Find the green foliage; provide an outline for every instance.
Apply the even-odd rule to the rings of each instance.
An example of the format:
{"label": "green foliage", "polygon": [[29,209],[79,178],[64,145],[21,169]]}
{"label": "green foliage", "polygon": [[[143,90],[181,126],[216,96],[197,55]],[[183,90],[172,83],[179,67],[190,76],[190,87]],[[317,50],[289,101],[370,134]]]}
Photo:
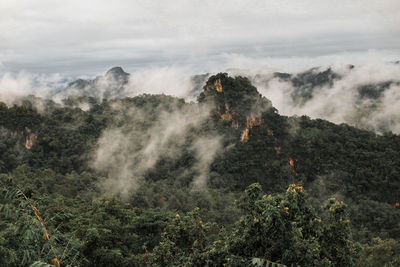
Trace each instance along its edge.
{"label": "green foliage", "polygon": [[[196,209],[192,212],[190,212],[185,215],[176,214],[174,218],[169,220],[164,231],[160,242],[158,246],[154,248],[152,255],[151,253],[150,263],[160,266],[181,266],[185,264],[188,264],[192,266],[204,266],[206,262],[203,255],[207,250],[210,243],[218,232],[218,228],[213,224],[203,222],[199,215],[198,209]],[[217,264],[215,261],[213,264]]]}
{"label": "green foliage", "polygon": [[[329,218],[326,222],[318,216],[306,199],[302,186],[290,185],[286,193],[278,195],[263,195],[259,184],[252,184],[238,202],[238,206],[245,210],[245,214],[236,225],[230,241],[230,246],[233,253],[244,257],[253,257],[264,258],[277,263],[298,266],[324,266],[329,265],[354,266],[357,259],[353,244],[350,240],[350,233],[346,224],[342,227],[342,219],[347,220],[344,214],[344,207],[329,207]],[[340,247],[340,242],[347,243],[346,247]],[[334,235],[330,240],[326,240],[330,235]],[[340,253],[336,253],[336,249],[341,249]],[[341,241],[335,240],[340,237]],[[335,242],[339,242],[336,246]]]}
{"label": "green foliage", "polygon": [[[79,243],[70,233],[63,233],[58,231],[58,224],[56,219],[61,220],[69,215],[59,213],[55,214],[50,211],[41,212],[37,207],[41,207],[44,202],[53,201],[49,199],[45,199],[38,201],[34,201],[26,197],[24,193],[13,185],[11,181],[7,181],[7,183],[2,189],[0,197],[0,224],[4,230],[0,231],[0,266],[26,266],[36,260],[40,260],[44,262],[51,262],[55,259],[63,261],[65,266],[72,266],[80,263],[77,258]],[[51,204],[47,203],[46,207],[50,209]],[[49,217],[50,213],[55,216]]]}
{"label": "green foliage", "polygon": [[301,186],[291,185],[285,194],[269,195],[263,195],[259,184],[252,184],[238,200],[237,205],[244,210],[244,214],[235,225],[232,231],[227,233],[223,229],[217,236],[215,225],[205,223],[198,217],[198,209],[183,216],[178,214],[168,222],[160,243],[153,251],[150,257],[150,264],[161,266],[180,266],[186,264],[193,266],[203,266],[207,265],[218,266],[225,264],[232,266],[238,266],[252,264],[260,266],[356,266],[359,256],[357,246],[351,241],[345,206],[342,202],[331,200],[326,207],[328,213],[326,221],[317,216],[314,210],[306,200]]}
{"label": "green foliage", "polygon": [[360,266],[372,267],[373,266],[385,266],[389,267],[400,266],[400,243],[398,240],[390,239],[386,239],[374,238],[369,244],[365,246],[363,251],[362,260]]}
{"label": "green foliage", "polygon": [[51,265],[40,261],[36,261],[30,265],[28,266],[31,267],[51,267]]}
{"label": "green foliage", "polygon": [[[198,99],[200,103],[186,103],[183,99],[162,95],[143,95],[132,98],[102,100],[88,97],[67,98],[62,105],[31,97],[12,107],[0,104],[0,266],[22,266],[51,264],[56,254],[62,266],[141,266],[145,265],[244,266],[248,265],[327,266],[357,266],[361,249],[361,264],[367,266],[398,266],[398,241],[400,237],[400,209],[394,205],[400,201],[400,136],[389,133],[379,136],[371,132],[306,117],[282,117],[245,77],[230,77],[226,74],[216,74],[209,79]],[[171,141],[175,153],[163,153],[151,169],[142,174],[136,188],[123,199],[105,194],[108,190],[103,183],[110,173],[95,171],[92,163],[97,151],[99,141],[105,130],[120,129],[124,134],[141,133],[147,136],[163,115],[200,106],[211,106],[209,117],[190,128],[179,146]],[[204,170],[207,182],[204,188],[196,188],[192,182],[199,172],[196,168],[198,162],[193,146],[197,139],[220,136],[222,147]],[[34,205],[40,212],[50,237],[48,241],[43,242],[44,231],[30,205]],[[248,142],[241,142],[241,135],[247,127],[247,119],[253,117],[262,122],[249,128]],[[142,147],[133,141],[141,136],[133,136],[127,145],[131,154]],[[297,76],[302,97],[307,98],[307,85]],[[329,82],[329,71],[320,75],[315,82]],[[221,115],[228,111],[228,107],[233,120],[222,119]],[[31,135],[36,136],[31,147],[25,145]],[[298,187],[292,183],[305,185],[307,195]],[[219,80],[222,87],[221,93],[215,89]],[[293,159],[294,167],[290,167],[288,158]],[[41,102],[40,112],[34,107]],[[348,204],[332,199],[332,195]],[[82,111],[81,104],[88,108]],[[362,242],[361,248],[355,241]]]}
{"label": "green foliage", "polygon": [[259,258],[253,258],[252,260],[252,264],[259,267],[285,267],[287,266],[282,264],[271,262],[271,261]]}

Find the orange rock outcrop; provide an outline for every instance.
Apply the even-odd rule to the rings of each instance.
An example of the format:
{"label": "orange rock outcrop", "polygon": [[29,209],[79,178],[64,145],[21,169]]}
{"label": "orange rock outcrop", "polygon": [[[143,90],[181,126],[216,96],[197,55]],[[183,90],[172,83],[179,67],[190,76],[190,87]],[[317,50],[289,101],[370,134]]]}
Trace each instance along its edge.
{"label": "orange rock outcrop", "polygon": [[221,83],[221,80],[219,79],[214,82],[214,86],[216,87],[216,91],[220,93],[224,92],[223,91]]}

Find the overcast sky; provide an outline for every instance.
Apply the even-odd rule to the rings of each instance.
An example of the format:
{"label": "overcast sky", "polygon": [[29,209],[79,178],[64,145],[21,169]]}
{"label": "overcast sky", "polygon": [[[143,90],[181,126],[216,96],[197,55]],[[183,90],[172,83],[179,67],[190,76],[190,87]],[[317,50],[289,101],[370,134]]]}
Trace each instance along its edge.
{"label": "overcast sky", "polygon": [[0,0],[0,72],[24,70],[35,73],[61,73],[89,75],[104,71],[112,66],[121,66],[131,72],[140,69],[164,66],[189,66],[198,71],[206,71],[220,67],[249,67],[254,64],[276,67],[292,67],[297,64],[330,64],[334,61],[345,61],[355,63],[371,60],[398,60],[400,52],[400,0],[394,0],[230,0],[111,0]]}

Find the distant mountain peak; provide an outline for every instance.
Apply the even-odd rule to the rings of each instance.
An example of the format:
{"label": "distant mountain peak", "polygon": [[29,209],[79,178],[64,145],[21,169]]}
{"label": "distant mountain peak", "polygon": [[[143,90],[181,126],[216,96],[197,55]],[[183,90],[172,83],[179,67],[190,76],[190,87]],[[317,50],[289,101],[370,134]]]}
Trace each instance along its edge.
{"label": "distant mountain peak", "polygon": [[126,72],[121,68],[123,67],[116,66],[118,67],[114,67],[108,70],[105,75],[107,76],[111,75],[116,76],[126,76],[130,74]]}
{"label": "distant mountain peak", "polygon": [[95,79],[91,80],[78,79],[72,82],[63,90],[58,93],[64,96],[80,96],[82,95],[91,97],[110,98],[119,98],[125,96],[125,87],[129,81],[130,74],[126,72],[120,67],[113,67],[107,71],[104,75],[97,76]]}
{"label": "distant mountain peak", "polygon": [[[214,114],[224,120],[231,121],[233,129],[247,129],[247,131],[255,125],[261,125],[263,120],[262,115],[264,112],[274,110],[270,101],[264,97],[258,92],[257,88],[253,86],[248,78],[240,76],[231,77],[226,73],[219,73],[210,77],[203,88],[203,91],[198,98],[199,103],[206,102],[215,104]],[[249,119],[253,124],[249,127]]]}

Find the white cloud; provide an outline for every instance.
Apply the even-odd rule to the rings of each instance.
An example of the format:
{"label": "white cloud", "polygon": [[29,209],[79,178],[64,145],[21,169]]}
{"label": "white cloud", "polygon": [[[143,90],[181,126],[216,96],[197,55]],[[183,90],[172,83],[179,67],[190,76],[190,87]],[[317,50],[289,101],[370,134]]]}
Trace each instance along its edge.
{"label": "white cloud", "polygon": [[12,73],[8,72],[2,73],[0,71],[0,101],[7,103],[9,105],[13,104],[19,98],[32,94],[41,97],[45,97],[49,95],[51,91],[61,87],[61,88],[65,86],[67,81],[58,73],[48,75],[42,74],[43,75],[34,74],[23,71],[16,73]]}
{"label": "white cloud", "polygon": [[[138,108],[133,108],[128,111],[122,111],[130,122],[119,128],[112,128],[104,130],[98,142],[98,147],[95,152],[93,160],[93,167],[100,171],[107,172],[108,179],[104,181],[104,189],[125,197],[137,188],[146,172],[153,168],[161,157],[166,157],[173,160],[177,159],[182,155],[183,149],[191,128],[198,126],[206,120],[209,116],[210,109],[206,106],[201,107],[193,105],[189,105],[180,109],[172,106],[173,110],[166,111],[161,108],[152,112],[156,118],[153,125],[148,128],[137,128],[144,120],[149,120],[147,113]],[[196,170],[200,176],[194,181],[205,181],[209,165],[217,150],[218,150],[219,138],[210,136],[208,146],[214,145],[209,151],[216,151],[207,156],[202,151],[195,139],[193,148],[196,152]],[[114,105],[116,110],[120,108],[118,105]]]}
{"label": "white cloud", "polygon": [[194,73],[191,69],[183,67],[162,67],[160,68],[152,68],[138,71],[131,75],[126,91],[128,96],[135,96],[143,93],[158,94],[163,94],[172,95],[180,97],[186,97],[191,89],[193,88],[191,77]]}
{"label": "white cloud", "polygon": [[270,1],[260,0],[249,1],[203,0],[145,1],[141,0],[87,1],[22,0],[18,1],[4,0],[0,2],[0,47],[6,67],[13,70],[25,68],[33,72],[44,72],[56,71],[81,73],[82,69],[98,72],[112,65],[129,65],[128,71],[150,65],[162,66],[171,62],[181,62],[201,67],[225,54],[236,54],[248,57],[312,57],[347,52],[363,52],[373,49],[399,52],[400,30],[400,18],[398,14],[400,4],[398,0],[375,1],[371,0],[337,1],[301,0]]}
{"label": "white cloud", "polygon": [[198,173],[193,182],[195,189],[202,189],[206,188],[209,178],[210,166],[214,160],[217,154],[222,148],[222,137],[217,135],[215,136],[210,136],[199,138],[196,140],[192,146],[192,148],[195,152],[196,157],[197,161],[194,168]]}
{"label": "white cloud", "polygon": [[296,90],[290,82],[283,81],[278,78],[273,78],[272,73],[266,76],[271,78],[268,80],[256,80],[255,85],[262,94],[271,100],[273,105],[278,109],[281,114],[292,116],[293,115],[307,115],[313,118],[320,118],[328,120],[335,123],[347,123],[355,126],[377,131],[378,132],[390,130],[396,133],[400,133],[400,116],[399,116],[400,86],[394,83],[388,89],[384,91],[382,98],[374,99],[364,99],[359,96],[358,87],[365,85],[374,85],[389,81],[400,82],[400,65],[396,64],[386,64],[375,62],[374,63],[357,66],[353,69],[349,69],[346,65],[337,64],[331,67],[335,73],[339,73],[342,77],[334,81],[332,86],[315,87],[312,94],[312,98],[305,101],[297,101],[300,99],[293,99],[292,95]]}

